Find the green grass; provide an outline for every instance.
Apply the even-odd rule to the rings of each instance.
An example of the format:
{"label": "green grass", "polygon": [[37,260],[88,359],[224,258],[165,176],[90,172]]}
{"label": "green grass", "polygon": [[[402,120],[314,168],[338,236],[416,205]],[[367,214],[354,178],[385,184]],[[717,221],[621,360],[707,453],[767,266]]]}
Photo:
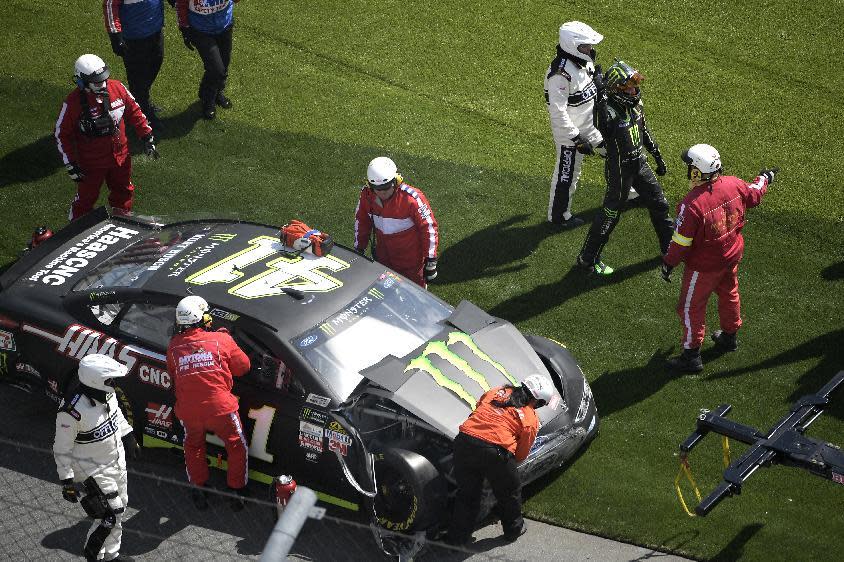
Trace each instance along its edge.
{"label": "green grass", "polygon": [[[817,388],[844,366],[842,215],[840,107],[844,76],[834,68],[844,57],[839,35],[841,3],[773,0],[764,3],[659,1],[485,2],[352,1],[272,2],[245,0],[239,4],[229,93],[236,106],[214,122],[199,121],[196,93],[201,67],[197,56],[183,48],[168,6],[166,60],[152,94],[166,110],[160,161],[135,157],[136,210],[148,215],[208,210],[278,224],[296,216],[351,244],[352,214],[368,160],[383,153],[394,157],[407,179],[427,192],[442,227],[441,281],[430,289],[454,305],[465,297],[526,330],[564,341],[578,357],[592,386],[604,422],[598,439],[572,466],[529,489],[528,514],[560,525],[702,559],[825,560],[841,535],[844,491],[833,484],[782,466],[756,472],[740,497],[727,500],[705,519],[686,517],[673,492],[677,446],[690,433],[699,408],[730,402],[733,419],[765,429],[782,416],[794,399]],[[542,95],[542,75],[551,57],[559,24],[566,19],[585,20],[607,36],[599,48],[600,63],[622,57],[646,74],[644,94],[650,124],[670,167],[663,184],[673,205],[688,188],[677,154],[692,143],[709,142],[720,149],[727,171],[750,179],[762,167],[777,165],[783,170],[761,207],[752,211],[746,232],[747,252],[740,273],[744,322],[739,352],[710,360],[701,376],[674,376],[663,371],[662,358],[678,348],[679,326],[674,311],[679,283],[665,285],[656,274],[657,245],[644,212],[626,213],[603,256],[618,272],[608,281],[585,280],[570,270],[586,229],[554,235],[543,225],[554,152]],[[96,2],[11,0],[6,12],[0,66],[0,261],[13,260],[36,224],[64,225],[74,186],[61,168],[51,135],[60,104],[71,87],[72,61],[83,52],[99,52],[122,79],[123,65],[111,54]],[[586,163],[574,209],[589,216],[601,202],[602,163],[592,158]],[[716,438],[710,438],[691,457],[704,493],[719,481],[721,452]],[[844,433],[844,395],[813,425],[810,433],[841,444]]]}

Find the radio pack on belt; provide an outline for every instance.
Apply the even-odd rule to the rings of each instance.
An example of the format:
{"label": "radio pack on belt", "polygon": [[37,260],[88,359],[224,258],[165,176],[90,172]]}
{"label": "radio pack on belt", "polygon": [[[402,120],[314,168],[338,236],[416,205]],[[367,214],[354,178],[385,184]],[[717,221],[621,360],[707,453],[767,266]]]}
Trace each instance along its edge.
{"label": "radio pack on belt", "polygon": [[91,112],[87,97],[87,93],[81,90],[79,98],[82,110],[79,125],[80,131],[87,136],[96,137],[102,137],[114,135],[115,130],[115,126],[109,111],[110,105],[110,100],[107,92],[101,93],[102,101],[100,115],[95,118],[91,116]]}
{"label": "radio pack on belt", "polygon": [[312,229],[304,223],[295,219],[281,227],[280,232],[280,241],[286,246],[294,249],[298,255],[306,250],[318,256],[328,255],[333,247],[333,240],[331,236],[316,229]]}

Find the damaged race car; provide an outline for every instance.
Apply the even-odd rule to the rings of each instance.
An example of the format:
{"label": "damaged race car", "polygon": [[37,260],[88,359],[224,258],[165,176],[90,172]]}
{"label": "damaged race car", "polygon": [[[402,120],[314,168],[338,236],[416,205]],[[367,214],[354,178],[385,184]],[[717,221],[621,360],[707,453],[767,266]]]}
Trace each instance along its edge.
{"label": "damaged race car", "polygon": [[[24,254],[0,274],[0,381],[31,392],[43,392],[57,403],[74,379],[79,360],[89,353],[107,354],[130,368],[117,390],[120,402],[145,447],[181,447],[182,431],[173,411],[175,399],[172,377],[165,368],[166,347],[173,332],[176,303],[187,294],[200,295],[210,303],[215,328],[225,327],[252,360],[252,371],[234,382],[245,433],[249,439],[250,479],[271,485],[276,475],[287,474],[317,492],[320,502],[372,516],[382,528],[397,532],[435,531],[447,522],[455,490],[451,443],[480,396],[491,387],[519,383],[534,372],[550,376],[557,394],[537,412],[542,427],[529,456],[518,468],[525,484],[563,465],[597,434],[599,422],[591,390],[574,358],[564,346],[546,338],[521,334],[513,325],[463,301],[455,308],[387,268],[337,244],[328,253],[284,245],[276,227],[234,220],[206,219],[165,223],[150,217],[110,216],[103,208],[68,225]],[[209,458],[216,461],[225,453],[221,442],[209,434]],[[492,507],[492,495],[487,492],[482,516]]]}

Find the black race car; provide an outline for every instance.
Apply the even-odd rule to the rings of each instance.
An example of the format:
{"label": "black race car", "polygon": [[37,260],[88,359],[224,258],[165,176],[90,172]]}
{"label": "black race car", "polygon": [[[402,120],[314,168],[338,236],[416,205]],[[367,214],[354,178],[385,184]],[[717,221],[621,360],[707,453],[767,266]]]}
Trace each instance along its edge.
{"label": "black race car", "polygon": [[[282,245],[277,228],[241,221],[214,219],[163,223],[151,218],[110,216],[102,209],[77,220],[6,267],[0,278],[0,381],[31,391],[43,391],[57,403],[74,379],[79,359],[90,353],[106,353],[130,367],[118,390],[121,404],[146,447],[181,447],[182,433],[173,411],[173,381],[165,366],[165,350],[173,331],[175,305],[187,294],[201,295],[210,303],[216,326],[227,328],[252,361],[252,370],[234,384],[249,444],[251,479],[269,484],[276,475],[287,474],[316,491],[321,502],[373,514],[384,528],[396,531],[427,530],[447,520],[449,499],[454,494],[451,442],[483,391],[502,384],[516,384],[532,373],[549,374],[559,393],[538,413],[542,426],[530,455],[518,468],[527,483],[563,464],[598,433],[598,418],[589,385],[568,349],[550,339],[522,335],[514,326],[464,301],[454,308],[401,276],[342,246],[321,257]],[[209,456],[214,467],[224,448],[209,434]]]}

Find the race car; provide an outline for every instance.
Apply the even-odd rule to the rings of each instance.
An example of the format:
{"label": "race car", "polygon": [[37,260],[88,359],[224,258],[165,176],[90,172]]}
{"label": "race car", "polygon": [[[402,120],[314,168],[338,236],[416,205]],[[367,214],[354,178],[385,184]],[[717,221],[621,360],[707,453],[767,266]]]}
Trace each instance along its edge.
{"label": "race car", "polygon": [[[42,392],[57,403],[73,384],[79,360],[89,353],[105,353],[130,368],[117,390],[122,408],[146,447],[181,447],[183,433],[174,413],[174,381],[165,364],[166,347],[173,332],[176,303],[186,295],[200,295],[209,302],[215,328],[226,328],[251,359],[252,369],[234,384],[249,445],[250,479],[270,485],[276,475],[287,474],[316,491],[320,502],[371,515],[383,528],[399,532],[430,531],[446,523],[455,490],[451,443],[483,392],[498,385],[515,384],[538,372],[552,378],[557,394],[537,412],[542,426],[529,456],[518,468],[525,484],[561,466],[598,433],[599,421],[591,391],[575,359],[564,346],[546,338],[521,334],[513,325],[464,301],[455,308],[388,268],[338,244],[324,256],[283,244],[277,227],[235,220],[199,219],[167,222],[142,216],[111,216],[103,208],[75,221],[26,252],[0,274],[0,381],[31,392]],[[209,458],[213,467],[226,469],[221,441],[209,434]],[[492,495],[487,493],[482,516],[491,508]]]}

